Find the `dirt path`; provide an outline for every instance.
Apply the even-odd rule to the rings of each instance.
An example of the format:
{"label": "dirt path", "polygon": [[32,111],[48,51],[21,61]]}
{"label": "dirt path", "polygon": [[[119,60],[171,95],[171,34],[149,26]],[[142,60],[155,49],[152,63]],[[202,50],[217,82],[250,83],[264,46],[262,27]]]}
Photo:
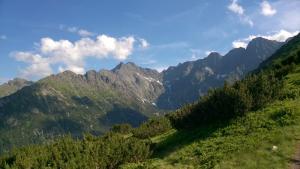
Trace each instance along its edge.
{"label": "dirt path", "polygon": [[297,149],[297,151],[292,159],[290,159],[290,161],[291,165],[289,166],[291,166],[290,169],[300,169],[300,143],[297,147],[296,151]]}

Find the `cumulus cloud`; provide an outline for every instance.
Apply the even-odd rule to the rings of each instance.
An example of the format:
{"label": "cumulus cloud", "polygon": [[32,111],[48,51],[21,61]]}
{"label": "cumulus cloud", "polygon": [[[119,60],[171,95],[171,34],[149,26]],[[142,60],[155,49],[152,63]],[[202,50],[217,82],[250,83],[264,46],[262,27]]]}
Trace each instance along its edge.
{"label": "cumulus cloud", "polygon": [[241,47],[246,48],[248,43],[255,38],[260,37],[270,40],[274,40],[276,41],[283,42],[287,40],[289,38],[295,36],[300,32],[298,31],[290,32],[286,30],[279,30],[281,31],[276,31],[268,34],[266,35],[251,35],[246,38],[233,41],[232,44],[232,45],[234,48],[238,48]]}
{"label": "cumulus cloud", "polygon": [[32,79],[36,78],[34,77],[36,76],[43,77],[49,75],[53,73],[51,68],[49,58],[45,58],[38,54],[36,54],[29,52],[17,52],[13,54],[14,58],[18,61],[24,62],[29,64],[29,66],[22,70],[21,69],[20,76],[21,76],[25,78]]}
{"label": "cumulus cloud", "polygon": [[274,34],[262,36],[261,35],[257,35],[255,36],[260,36],[266,39],[280,41],[278,42],[283,42],[287,40],[289,38],[295,36],[300,32],[298,31],[290,32],[285,30],[281,30],[279,31],[274,33]]}
{"label": "cumulus cloud", "polygon": [[[36,77],[38,78],[46,76],[54,72],[52,68],[56,65],[59,65],[58,71],[70,70],[76,73],[81,74],[85,73],[85,62],[86,58],[91,57],[97,58],[99,59],[111,57],[117,60],[124,60],[128,58],[132,53],[134,49],[134,44],[136,40],[133,36],[117,38],[112,37],[105,35],[99,35],[94,39],[87,37],[82,38],[76,41],[72,42],[68,40],[55,40],[49,37],[42,38],[37,46],[39,48],[35,51],[20,51],[12,53],[12,56],[18,61],[24,62],[30,65],[22,71],[21,74],[23,77],[30,78]],[[139,42],[138,46],[142,45],[143,46],[142,42]]]}
{"label": "cumulus cloud", "polygon": [[245,14],[245,10],[239,3],[238,5],[238,0],[232,0],[230,4],[227,7],[230,11],[238,15],[239,18],[242,23],[245,23],[251,26],[251,28],[254,24],[250,17],[246,15]]}
{"label": "cumulus cloud", "polygon": [[271,16],[275,15],[277,11],[275,10],[277,9],[272,8],[272,7],[268,1],[264,1],[260,4],[261,8],[261,14],[265,16]]}

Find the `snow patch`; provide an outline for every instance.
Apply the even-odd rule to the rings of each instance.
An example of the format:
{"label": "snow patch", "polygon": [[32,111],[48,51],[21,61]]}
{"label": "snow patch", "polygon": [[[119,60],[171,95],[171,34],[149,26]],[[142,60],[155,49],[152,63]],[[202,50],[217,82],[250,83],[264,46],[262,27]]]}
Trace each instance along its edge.
{"label": "snow patch", "polygon": [[160,81],[153,78],[144,76],[138,73],[136,73],[137,75],[141,77],[150,82],[155,82],[161,85],[163,85],[161,81],[160,83]]}

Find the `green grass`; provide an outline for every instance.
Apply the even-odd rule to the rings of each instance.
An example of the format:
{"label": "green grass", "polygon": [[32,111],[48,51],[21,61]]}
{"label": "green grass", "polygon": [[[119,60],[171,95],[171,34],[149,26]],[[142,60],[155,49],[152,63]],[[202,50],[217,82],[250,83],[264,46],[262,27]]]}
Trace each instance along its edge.
{"label": "green grass", "polygon": [[[300,83],[300,67],[293,73],[288,75],[285,80],[285,91],[292,92],[293,96],[288,99],[275,102],[258,111],[248,113],[246,116],[235,119],[226,124],[215,124],[188,131],[180,131],[172,130],[162,135],[152,138],[152,141],[156,144],[154,154],[151,159],[145,162],[136,164],[126,164],[121,167],[126,169],[133,168],[173,168],[183,169],[186,168],[208,168],[225,169],[240,168],[247,169],[270,168],[279,169],[288,168],[291,161],[293,161],[293,156],[296,150],[296,145],[300,143],[300,99],[299,95]],[[277,146],[278,150],[272,150],[272,146]]]}

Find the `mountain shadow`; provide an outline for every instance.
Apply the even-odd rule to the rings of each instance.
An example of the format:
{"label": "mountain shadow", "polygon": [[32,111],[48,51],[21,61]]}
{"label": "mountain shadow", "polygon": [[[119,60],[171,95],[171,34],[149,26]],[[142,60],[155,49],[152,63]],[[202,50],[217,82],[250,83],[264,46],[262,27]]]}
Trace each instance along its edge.
{"label": "mountain shadow", "polygon": [[111,111],[107,112],[107,114],[99,118],[99,122],[107,126],[111,126],[115,124],[126,123],[128,123],[135,127],[139,126],[140,124],[148,119],[147,116],[146,116],[139,112],[133,109],[127,107],[123,107],[116,105],[115,105]]}

